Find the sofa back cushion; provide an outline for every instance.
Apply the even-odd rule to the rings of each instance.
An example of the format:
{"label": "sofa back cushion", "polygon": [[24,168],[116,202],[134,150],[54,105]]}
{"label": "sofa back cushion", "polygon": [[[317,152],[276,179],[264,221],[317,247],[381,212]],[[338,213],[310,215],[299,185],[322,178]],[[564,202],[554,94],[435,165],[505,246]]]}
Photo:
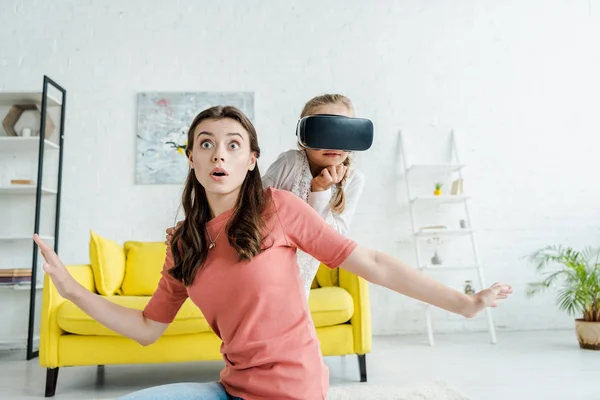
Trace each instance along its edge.
{"label": "sofa back cushion", "polygon": [[318,283],[317,277],[315,276],[311,284],[311,289],[316,289],[320,287]]}
{"label": "sofa back cushion", "polygon": [[339,286],[339,272],[338,268],[331,269],[325,265],[326,264],[321,263],[317,271],[316,277],[319,287],[335,287]]}
{"label": "sofa back cushion", "polygon": [[153,242],[125,241],[124,246],[126,257],[126,265],[124,277],[121,289],[121,294],[125,296],[151,296],[155,291],[158,285],[165,260],[166,254],[166,245],[162,242]]}
{"label": "sofa back cushion", "polygon": [[94,232],[90,230],[90,244],[89,248],[90,256],[90,261],[92,268],[97,292],[102,295],[107,296],[117,294],[123,281],[126,267],[125,256],[125,252],[122,246],[116,242],[98,235]]}

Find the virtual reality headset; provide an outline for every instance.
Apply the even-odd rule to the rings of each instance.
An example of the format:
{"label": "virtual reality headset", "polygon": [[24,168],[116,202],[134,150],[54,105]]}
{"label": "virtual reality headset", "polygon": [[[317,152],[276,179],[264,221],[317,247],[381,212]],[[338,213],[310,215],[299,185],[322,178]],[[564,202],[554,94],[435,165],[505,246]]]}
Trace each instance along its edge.
{"label": "virtual reality headset", "polygon": [[299,120],[297,125],[296,134],[299,143],[302,147],[310,149],[353,151],[365,151],[371,147],[373,140],[373,124],[371,120],[362,118],[352,118],[338,115],[320,114],[316,115],[307,116]]}

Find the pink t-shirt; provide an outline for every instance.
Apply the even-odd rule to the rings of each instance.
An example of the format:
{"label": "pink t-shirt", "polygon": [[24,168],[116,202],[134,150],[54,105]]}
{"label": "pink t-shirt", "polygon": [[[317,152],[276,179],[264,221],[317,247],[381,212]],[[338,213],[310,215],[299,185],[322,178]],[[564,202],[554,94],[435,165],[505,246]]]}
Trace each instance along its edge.
{"label": "pink t-shirt", "polygon": [[[190,287],[186,288],[165,272],[173,266],[172,254],[169,249],[159,286],[144,311],[146,318],[165,323],[172,322],[181,306],[188,296],[199,307],[212,329],[222,341],[221,350],[226,365],[221,374],[221,382],[230,395],[250,400],[259,399],[300,400],[325,399],[328,389],[329,374],[321,355],[320,346],[313,323],[296,261],[296,249],[301,249],[332,268],[338,267],[356,247],[356,243],[340,234],[328,225],[310,206],[290,192],[270,188],[272,202],[265,214],[268,235],[263,246],[268,248],[248,262],[239,262],[237,254],[229,244],[225,233],[219,236],[214,249],[210,250],[205,264]],[[216,236],[234,210],[230,210],[213,219],[207,224],[212,237]]]}

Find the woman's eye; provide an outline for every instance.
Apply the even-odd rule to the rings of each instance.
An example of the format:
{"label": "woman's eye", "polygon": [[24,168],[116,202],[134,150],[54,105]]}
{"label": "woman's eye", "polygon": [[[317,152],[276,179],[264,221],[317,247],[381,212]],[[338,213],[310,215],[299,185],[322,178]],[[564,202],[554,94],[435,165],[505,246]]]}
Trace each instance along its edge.
{"label": "woman's eye", "polygon": [[240,147],[238,143],[234,142],[233,141],[230,145],[230,148],[234,150],[239,149]]}
{"label": "woman's eye", "polygon": [[212,143],[209,141],[204,141],[200,144],[201,148],[207,149],[212,147]]}

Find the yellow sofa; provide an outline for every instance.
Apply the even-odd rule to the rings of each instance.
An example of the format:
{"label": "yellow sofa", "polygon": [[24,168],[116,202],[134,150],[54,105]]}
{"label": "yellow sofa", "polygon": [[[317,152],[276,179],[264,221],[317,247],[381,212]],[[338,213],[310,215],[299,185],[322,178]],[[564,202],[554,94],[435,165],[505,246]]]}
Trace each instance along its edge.
{"label": "yellow sofa", "polygon": [[[59,367],[119,364],[183,362],[211,360],[222,360],[220,349],[221,341],[211,330],[198,308],[188,299],[181,308],[174,321],[156,343],[145,347],[106,328],[90,318],[76,306],[60,296],[47,274],[44,279],[39,357],[41,367],[47,368],[45,396],[52,397],[55,393]],[[309,298],[309,305],[324,356],[358,354],[360,382],[366,382],[366,355],[371,349],[371,322],[367,281],[342,269],[331,270],[321,264],[312,286]],[[163,265],[166,246],[159,242],[125,242],[122,246],[111,240],[99,236],[92,232],[90,243],[90,265],[68,265],[67,269],[77,281],[90,291],[97,293],[118,304],[139,309],[143,309],[157,285]]]}

